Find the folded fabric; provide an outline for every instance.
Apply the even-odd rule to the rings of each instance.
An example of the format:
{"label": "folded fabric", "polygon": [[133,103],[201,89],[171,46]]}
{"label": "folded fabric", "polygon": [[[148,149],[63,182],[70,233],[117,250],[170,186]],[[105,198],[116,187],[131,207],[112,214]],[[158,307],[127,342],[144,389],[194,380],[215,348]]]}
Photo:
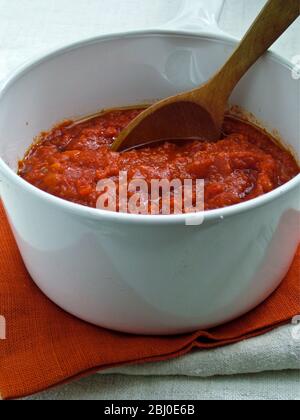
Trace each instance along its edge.
{"label": "folded fabric", "polygon": [[215,349],[198,351],[193,351],[184,356],[174,359],[168,361],[131,366],[120,367],[106,370],[99,373],[103,375],[110,374],[117,374],[133,376],[188,376],[205,378],[215,376],[223,376],[247,374],[276,371],[300,370],[300,340],[298,331],[299,329],[295,321],[295,325],[291,324],[279,327],[273,331],[254,338],[242,341],[238,343]]}
{"label": "folded fabric", "polygon": [[288,274],[279,288],[266,302],[248,314],[232,322],[209,331],[201,331],[176,337],[152,337],[136,336],[114,332],[93,326],[83,322],[66,313],[46,298],[34,284],[25,268],[9,227],[2,207],[0,205],[0,314],[5,317],[7,328],[7,340],[0,340],[0,393],[4,399],[23,397],[98,371],[123,365],[168,360],[188,353],[193,349],[209,349],[224,346],[266,333],[277,327],[289,322],[292,318],[300,313],[300,247]]}

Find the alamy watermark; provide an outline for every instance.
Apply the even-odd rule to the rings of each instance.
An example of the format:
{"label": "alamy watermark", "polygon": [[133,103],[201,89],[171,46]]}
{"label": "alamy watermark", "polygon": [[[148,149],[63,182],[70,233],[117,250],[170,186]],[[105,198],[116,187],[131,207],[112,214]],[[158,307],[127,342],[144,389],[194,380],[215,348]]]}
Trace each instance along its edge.
{"label": "alamy watermark", "polygon": [[293,69],[292,70],[292,78],[295,80],[300,80],[300,55],[297,55],[292,58]]}
{"label": "alamy watermark", "polygon": [[5,317],[0,315],[0,340],[6,340],[6,321]]}
{"label": "alamy watermark", "polygon": [[292,329],[292,337],[294,341],[300,342],[300,315],[296,316],[295,316],[292,321],[293,328]]}
{"label": "alamy watermark", "polygon": [[178,179],[171,180],[167,179],[153,179],[149,182],[142,178],[136,178],[129,181],[127,171],[120,171],[117,181],[110,179],[104,179],[99,181],[97,185],[97,191],[99,195],[96,206],[99,209],[114,212],[126,213],[140,215],[175,215],[186,214],[186,225],[199,225],[203,223],[204,219],[204,192],[205,184],[204,180],[196,179],[198,180],[186,179],[182,180]]}

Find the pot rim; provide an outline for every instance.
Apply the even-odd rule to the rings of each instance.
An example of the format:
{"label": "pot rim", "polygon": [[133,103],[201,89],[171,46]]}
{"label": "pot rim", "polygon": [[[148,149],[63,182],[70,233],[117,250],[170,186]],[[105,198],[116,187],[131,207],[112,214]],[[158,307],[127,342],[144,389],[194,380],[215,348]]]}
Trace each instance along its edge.
{"label": "pot rim", "polygon": [[[117,213],[88,207],[71,202],[52,195],[39,189],[26,181],[22,178],[9,167],[0,156],[0,170],[9,181],[23,189],[30,194],[50,204],[75,215],[94,220],[132,224],[155,225],[165,225],[190,224],[196,216],[204,216],[204,222],[222,220],[225,218],[246,212],[262,206],[266,205],[300,186],[300,174],[282,186],[264,195],[251,200],[247,202],[219,209],[206,211],[201,213],[174,215],[138,215],[126,213]],[[121,32],[89,38],[68,45],[45,54],[24,64],[15,70],[11,76],[6,79],[0,88],[0,107],[2,98],[14,83],[33,69],[55,57],[62,55],[68,52],[101,42],[110,41],[127,38],[167,36],[199,38],[231,44],[235,44],[239,41],[235,38],[226,34],[218,34],[211,32],[194,32],[186,30],[155,30],[150,29],[134,31]],[[291,62],[270,50],[267,54],[273,59],[291,71],[293,67]]]}

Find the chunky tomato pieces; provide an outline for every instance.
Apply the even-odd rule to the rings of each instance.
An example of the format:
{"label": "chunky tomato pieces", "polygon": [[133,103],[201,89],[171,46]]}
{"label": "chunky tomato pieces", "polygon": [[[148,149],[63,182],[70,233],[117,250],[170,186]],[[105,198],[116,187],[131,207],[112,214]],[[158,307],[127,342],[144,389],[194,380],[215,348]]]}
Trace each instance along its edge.
{"label": "chunky tomato pieces", "polygon": [[115,153],[110,150],[110,146],[119,133],[141,110],[115,110],[77,125],[71,122],[55,127],[52,131],[42,134],[38,143],[34,144],[19,166],[19,175],[30,183],[47,192],[64,199],[87,206],[95,207],[99,194],[96,189],[98,181],[109,178],[117,182],[120,171],[127,171],[129,181],[136,178],[145,180],[150,185],[152,179],[184,180],[189,179],[205,179],[205,209],[209,210],[237,204],[265,194],[277,188],[299,174],[299,168],[293,156],[274,142],[269,135],[251,125],[232,118],[227,118],[224,125],[224,137],[216,143],[195,141],[182,143],[166,143],[122,153]]}

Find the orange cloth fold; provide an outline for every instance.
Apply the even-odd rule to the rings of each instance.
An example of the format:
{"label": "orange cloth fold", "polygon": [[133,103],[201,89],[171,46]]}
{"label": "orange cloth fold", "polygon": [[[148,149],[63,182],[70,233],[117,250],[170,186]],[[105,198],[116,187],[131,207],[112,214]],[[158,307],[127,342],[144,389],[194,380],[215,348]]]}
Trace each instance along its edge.
{"label": "orange cloth fold", "polygon": [[0,315],[5,316],[7,328],[7,340],[0,340],[0,395],[5,399],[24,397],[97,371],[119,365],[167,360],[185,354],[194,348],[205,349],[223,346],[266,333],[274,328],[287,322],[300,313],[300,247],[289,272],[281,286],[267,301],[251,312],[237,320],[209,331],[201,331],[191,334],[172,337],[151,337],[133,336],[98,328],[81,321],[66,313],[46,298],[34,284],[25,268],[9,227],[1,203],[0,205]]}

